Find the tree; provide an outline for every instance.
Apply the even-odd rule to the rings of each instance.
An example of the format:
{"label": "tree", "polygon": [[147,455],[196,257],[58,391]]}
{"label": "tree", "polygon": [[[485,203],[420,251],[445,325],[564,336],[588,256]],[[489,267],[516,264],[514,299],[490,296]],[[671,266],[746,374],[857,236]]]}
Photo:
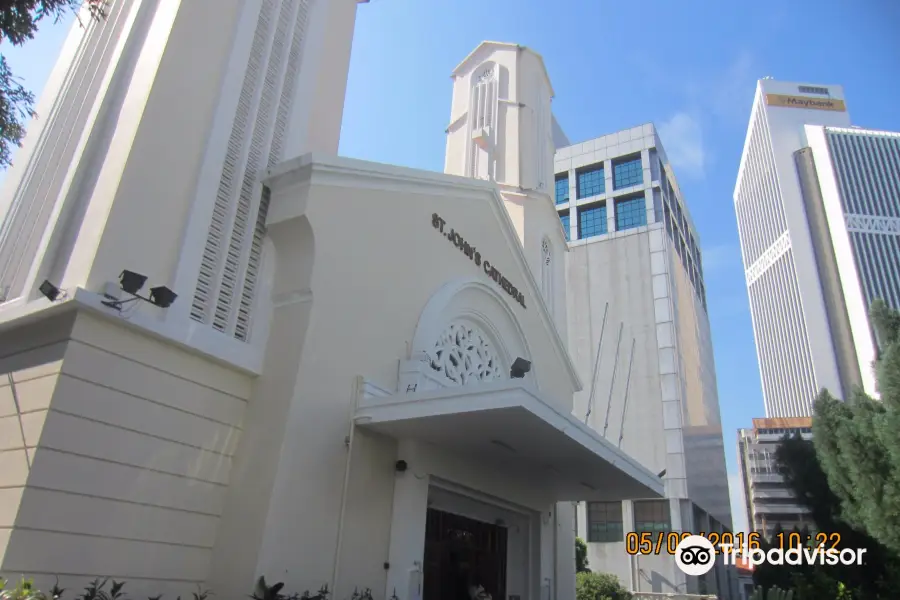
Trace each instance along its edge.
{"label": "tree", "polygon": [[587,554],[587,545],[584,540],[579,537],[576,537],[575,544],[575,551],[576,573],[590,572]]}
{"label": "tree", "polygon": [[576,600],[631,600],[632,594],[623,587],[616,576],[604,573],[597,573],[584,572],[576,574]]}
{"label": "tree", "polygon": [[[833,598],[840,584],[861,598],[894,598],[898,581],[897,556],[864,530],[848,523],[842,516],[842,504],[837,494],[830,487],[813,442],[804,440],[799,435],[791,437],[786,436],[776,451],[776,461],[798,502],[808,508],[819,533],[830,535],[829,542],[840,540],[838,548],[867,548],[863,565],[761,565],[754,571],[754,582],[767,588],[776,585],[782,588],[796,590],[795,600],[811,598]],[[801,541],[812,539],[818,541],[808,529],[795,530]],[[767,551],[771,545],[771,541],[760,545]]]}
{"label": "tree", "polygon": [[[769,589],[773,587],[778,587],[783,589],[792,587],[793,583],[792,580],[793,570],[766,564],[756,565],[753,571],[753,579],[754,585],[765,589]],[[759,549],[767,553],[773,546],[771,540],[762,538],[759,542]],[[781,525],[776,525],[773,531],[772,539],[777,539],[778,534],[782,533]]]}
{"label": "tree", "polygon": [[[82,5],[86,7],[91,18],[100,19],[106,16],[107,0],[0,0],[0,42],[6,41],[15,46],[20,46],[34,38],[40,23],[46,19],[57,22],[67,15],[73,13],[77,14]],[[0,54],[0,168],[7,168],[11,163],[11,146],[20,146],[25,133],[25,120],[37,116],[33,110],[34,98],[32,92],[26,89],[10,69],[5,57]]]}
{"label": "tree", "polygon": [[881,301],[876,301],[869,312],[879,343],[879,351],[875,366],[880,402],[858,390],[848,403],[839,402],[824,391],[816,401],[813,431],[815,448],[830,487],[840,501],[842,518],[862,529],[897,555],[900,551],[900,327],[900,314],[890,309]]}

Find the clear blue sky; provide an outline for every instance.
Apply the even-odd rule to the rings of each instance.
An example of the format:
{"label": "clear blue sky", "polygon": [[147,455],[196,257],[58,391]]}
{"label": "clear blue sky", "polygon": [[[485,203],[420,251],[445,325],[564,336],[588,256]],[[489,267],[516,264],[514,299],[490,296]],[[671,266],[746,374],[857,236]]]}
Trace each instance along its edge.
{"label": "clear blue sky", "polygon": [[[732,193],[756,81],[761,77],[844,85],[852,120],[862,126],[900,131],[900,0],[756,0],[752,2],[719,2],[711,0],[652,0],[611,2],[604,0],[374,0],[359,8],[342,133],[341,153],[352,157],[438,171],[443,170],[444,131],[450,117],[450,71],[482,40],[513,42],[531,47],[543,55],[555,89],[554,112],[572,142],[650,121],[656,122],[701,237],[729,471],[736,473],[735,431],[763,413],[759,378],[733,208]],[[41,90],[65,35],[66,24],[48,25],[23,49],[2,48],[14,70],[36,91]]]}

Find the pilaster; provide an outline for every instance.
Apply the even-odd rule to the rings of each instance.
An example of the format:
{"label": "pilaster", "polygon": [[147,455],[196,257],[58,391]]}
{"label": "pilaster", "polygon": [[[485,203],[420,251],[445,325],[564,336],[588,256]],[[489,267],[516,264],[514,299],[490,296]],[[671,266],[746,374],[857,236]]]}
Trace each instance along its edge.
{"label": "pilaster", "polygon": [[[384,598],[388,599],[395,595],[400,600],[422,600],[423,569],[430,477],[426,474],[418,474],[412,468],[402,472],[397,472],[394,487],[391,530],[388,559],[388,572]],[[405,440],[398,443],[398,457],[402,460],[417,455],[416,442]]]}

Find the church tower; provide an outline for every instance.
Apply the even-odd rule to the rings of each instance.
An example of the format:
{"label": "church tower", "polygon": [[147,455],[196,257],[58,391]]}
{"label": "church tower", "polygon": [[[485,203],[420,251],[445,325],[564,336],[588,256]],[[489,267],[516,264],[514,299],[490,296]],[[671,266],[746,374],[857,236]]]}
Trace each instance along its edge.
{"label": "church tower", "polygon": [[561,334],[565,337],[565,275],[564,254],[567,250],[567,242],[552,199],[554,171],[554,130],[558,131],[551,110],[553,91],[542,57],[526,47],[511,43],[483,42],[454,69],[451,121],[447,129],[445,173],[491,181],[496,184],[523,246],[529,266],[541,286],[544,298]]}
{"label": "church tower", "polygon": [[268,199],[258,176],[267,168],[310,151],[337,154],[356,8],[357,0],[115,0],[102,22],[83,17],[74,24],[36,110],[39,116],[32,122],[0,196],[0,310],[39,298],[38,287],[45,278],[62,289],[103,292],[124,268],[146,275],[150,283],[171,287],[180,300],[157,318],[190,337],[205,336],[236,349],[253,341],[254,317],[266,266],[265,229]]}

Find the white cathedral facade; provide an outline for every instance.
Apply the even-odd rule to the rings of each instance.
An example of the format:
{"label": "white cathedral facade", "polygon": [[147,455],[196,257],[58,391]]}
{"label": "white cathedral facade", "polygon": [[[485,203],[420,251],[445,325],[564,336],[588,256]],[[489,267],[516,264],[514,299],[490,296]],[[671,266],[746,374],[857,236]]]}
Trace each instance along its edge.
{"label": "white cathedral facade", "polygon": [[574,599],[574,501],[661,497],[663,481],[572,416],[572,394],[582,387],[566,347],[565,236],[550,197],[553,148],[552,89],[540,56],[517,45],[483,43],[457,67],[444,175],[336,157],[357,0],[116,0],[106,21],[72,28],[0,200],[0,574],[78,590],[96,576],[127,581],[131,597],[187,595],[200,584],[223,598],[245,598],[260,575],[298,593],[327,585],[337,600],[368,587],[377,600],[449,600],[476,583],[498,600]]}

